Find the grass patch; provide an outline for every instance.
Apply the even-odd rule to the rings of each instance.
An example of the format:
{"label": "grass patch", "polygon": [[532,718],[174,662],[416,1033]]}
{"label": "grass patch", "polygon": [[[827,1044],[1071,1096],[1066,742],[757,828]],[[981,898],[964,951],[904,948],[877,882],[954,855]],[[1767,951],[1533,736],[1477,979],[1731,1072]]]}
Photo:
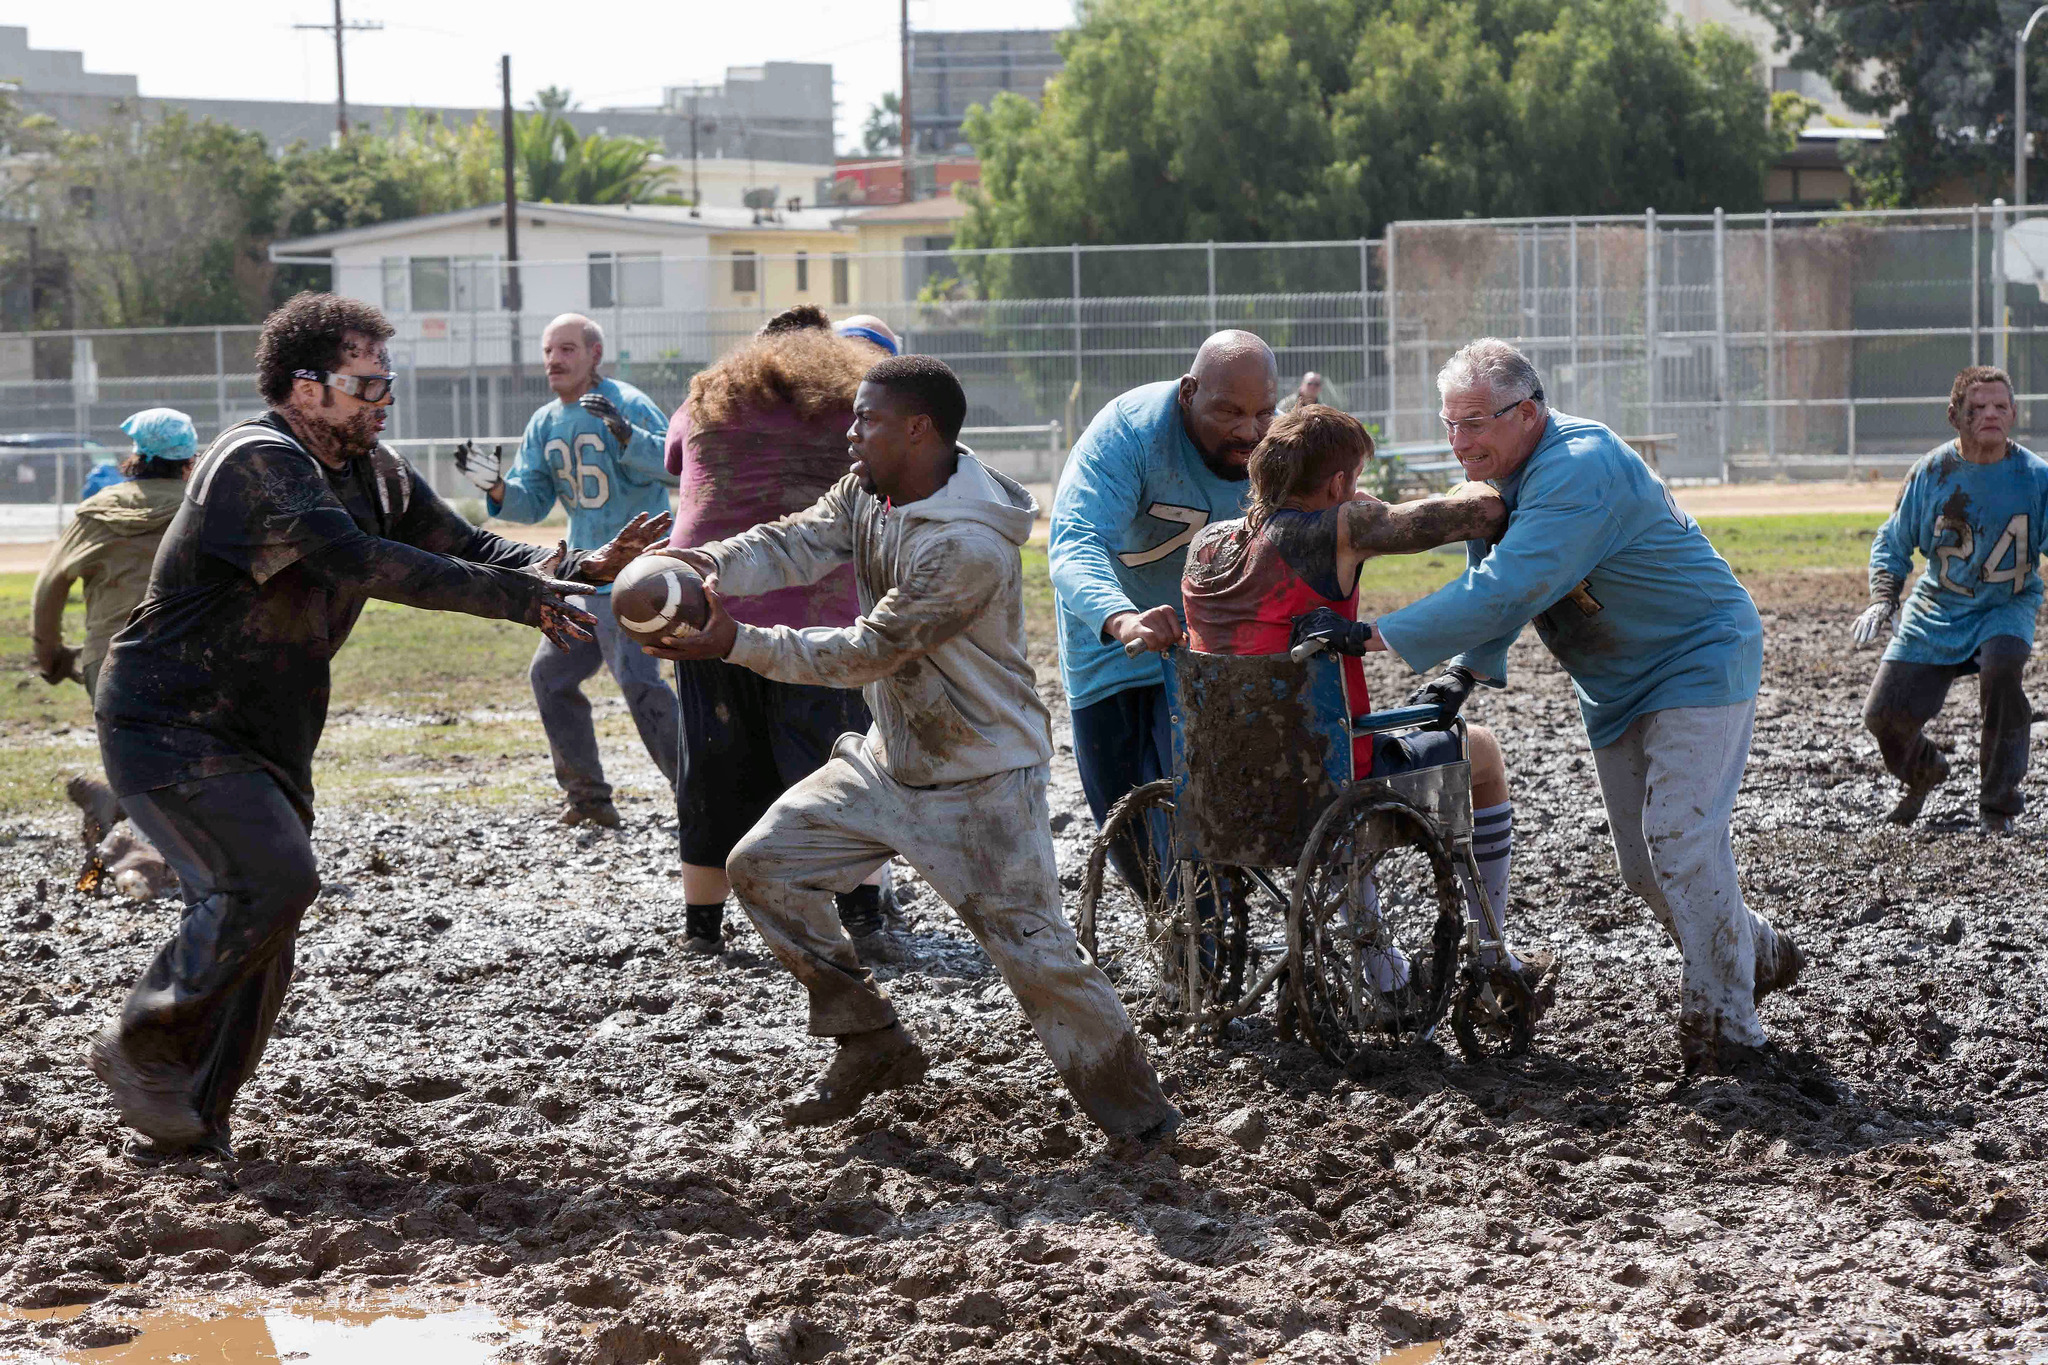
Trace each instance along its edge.
{"label": "grass patch", "polygon": [[[515,624],[371,602],[334,666],[332,716],[316,762],[315,781],[322,800],[410,802],[457,791],[465,802],[492,804],[549,798],[555,785],[525,674],[538,634]],[[44,812],[62,806],[61,777],[99,766],[89,706],[79,685],[45,686],[30,665],[29,604],[33,574],[0,574],[0,776],[0,816]],[[1752,589],[1775,575],[1864,568],[1880,516],[1853,513],[1704,517],[1700,522],[1718,549]],[[1361,578],[1366,599],[1381,611],[1425,595],[1465,570],[1462,552],[1440,551],[1370,561]],[[609,767],[615,755],[631,755],[634,767],[613,777],[640,788],[651,771],[610,677],[601,672],[588,685]],[[1052,595],[1044,546],[1023,549],[1026,620],[1035,658],[1047,669],[1056,647]],[[67,639],[77,643],[83,632],[83,608],[76,593],[66,616]]]}

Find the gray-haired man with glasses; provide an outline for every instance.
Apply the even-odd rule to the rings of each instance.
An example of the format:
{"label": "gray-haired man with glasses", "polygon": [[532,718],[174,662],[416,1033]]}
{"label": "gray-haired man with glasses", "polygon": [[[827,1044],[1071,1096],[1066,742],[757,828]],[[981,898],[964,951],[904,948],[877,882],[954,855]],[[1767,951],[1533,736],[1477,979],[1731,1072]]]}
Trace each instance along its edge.
{"label": "gray-haired man with glasses", "polygon": [[1574,680],[1624,882],[1649,904],[1684,956],[1679,1045],[1687,1073],[1725,1070],[1752,1057],[1767,1041],[1755,1007],[1764,994],[1793,982],[1804,960],[1790,939],[1744,905],[1731,846],[1730,821],[1750,743],[1761,672],[1762,628],[1754,603],[1699,528],[1634,451],[1604,425],[1548,410],[1534,364],[1509,343],[1489,338],[1473,342],[1451,358],[1438,377],[1444,426],[1466,475],[1493,484],[1510,510],[1506,529],[1495,544],[1470,543],[1470,571],[1428,597],[1379,619],[1376,647],[1391,649],[1418,672],[1451,662],[1433,688],[1466,694],[1477,681],[1504,686],[1507,649],[1528,622]]}

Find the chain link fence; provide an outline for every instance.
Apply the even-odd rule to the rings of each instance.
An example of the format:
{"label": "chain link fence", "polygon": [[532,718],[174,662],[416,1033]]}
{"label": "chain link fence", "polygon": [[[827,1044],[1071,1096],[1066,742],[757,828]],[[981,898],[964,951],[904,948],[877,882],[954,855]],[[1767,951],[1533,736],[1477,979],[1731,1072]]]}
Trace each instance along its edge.
{"label": "chain link fence", "polygon": [[[1440,441],[1433,376],[1450,352],[1477,335],[1502,335],[1533,353],[1556,406],[1647,438],[1666,476],[1693,479],[1847,475],[1894,469],[1947,436],[1944,408],[1952,375],[1966,363],[2007,363],[2021,392],[2023,441],[2048,387],[2040,351],[2048,313],[2039,289],[2009,284],[2000,260],[2031,253],[2048,259],[2048,218],[1985,207],[1954,210],[1396,223],[1383,240],[1258,244],[1228,243],[832,256],[617,257],[600,272],[591,260],[520,263],[527,312],[517,318],[482,305],[499,297],[496,261],[430,279],[407,258],[337,271],[342,287],[391,309],[401,381],[390,433],[398,439],[447,441],[484,432],[516,432],[549,396],[538,362],[538,334],[559,298],[605,326],[610,369],[672,410],[695,374],[798,298],[828,299],[832,314],[878,313],[903,335],[909,349],[946,359],[968,387],[971,426],[1006,432],[997,443],[1034,462],[1054,424],[1068,441],[1118,392],[1181,374],[1202,338],[1221,327],[1248,327],[1275,346],[1287,389],[1309,369],[1325,376],[1324,398],[1374,421],[1385,441],[1423,452]],[[58,433],[125,446],[116,424],[131,411],[163,403],[192,413],[204,437],[261,408],[250,375],[256,327],[0,334],[0,432]],[[749,283],[745,306],[649,307],[650,298],[724,298]]]}

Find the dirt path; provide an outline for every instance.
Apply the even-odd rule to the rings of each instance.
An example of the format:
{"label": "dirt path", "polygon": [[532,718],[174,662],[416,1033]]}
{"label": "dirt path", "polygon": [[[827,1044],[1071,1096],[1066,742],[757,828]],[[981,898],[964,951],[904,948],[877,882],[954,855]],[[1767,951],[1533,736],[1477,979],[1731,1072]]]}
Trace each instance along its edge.
{"label": "dirt path", "polygon": [[[672,815],[642,800],[621,832],[566,834],[532,816],[327,808],[316,831],[327,887],[307,921],[285,1023],[236,1114],[242,1162],[137,1173],[113,1155],[120,1134],[80,1054],[175,913],[68,893],[70,830],[18,823],[0,837],[0,1304],[93,1304],[73,1321],[0,1324],[0,1355],[109,1344],[152,1304],[198,1295],[298,1296],[437,1286],[541,1329],[505,1357],[568,1365],[652,1361],[1360,1361],[1403,1344],[1447,1340],[1442,1361],[2003,1361],[2048,1359],[2048,1049],[2044,816],[1997,842],[1970,829],[1976,705],[1966,686],[1935,731],[1956,746],[1957,777],[1909,834],[1874,823],[1892,795],[1857,721],[1873,658],[1839,652],[1848,607],[1772,611],[1766,689],[1736,836],[1748,895],[1811,954],[1807,979],[1763,1011],[1791,1058],[1779,1079],[1673,1086],[1676,952],[1619,884],[1567,680],[1531,645],[1517,649],[1514,691],[1474,705],[1502,733],[1518,798],[1513,928],[1567,962],[1560,1001],[1529,1058],[1473,1067],[1433,1054],[1345,1075],[1258,1022],[1232,1040],[1155,1038],[1154,1052],[1190,1123],[1171,1153],[1113,1152],[1075,1115],[984,957],[927,891],[909,887],[903,957],[880,972],[939,1060],[929,1081],[834,1129],[786,1133],[773,1114],[826,1054],[803,1030],[799,995],[749,932],[717,963],[682,954]],[[1090,825],[1064,750],[1053,798],[1064,876],[1075,887]]]}

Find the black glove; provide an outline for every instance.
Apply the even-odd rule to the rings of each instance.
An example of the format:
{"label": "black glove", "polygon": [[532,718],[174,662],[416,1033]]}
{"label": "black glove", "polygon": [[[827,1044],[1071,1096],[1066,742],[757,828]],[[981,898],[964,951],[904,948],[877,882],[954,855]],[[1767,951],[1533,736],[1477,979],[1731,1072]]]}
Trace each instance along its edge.
{"label": "black glove", "polygon": [[579,401],[583,410],[603,422],[611,434],[622,448],[630,444],[633,430],[628,420],[609,399],[601,394],[593,392],[582,396]]}
{"label": "black glove", "polygon": [[1429,728],[1448,729],[1455,719],[1477,683],[1476,675],[1466,667],[1454,664],[1448,667],[1442,675],[1419,688],[1407,698],[1405,705],[1434,705],[1439,708],[1440,718]]}
{"label": "black glove", "polygon": [[1294,618],[1290,639],[1290,651],[1307,641],[1316,641],[1331,651],[1356,657],[1366,653],[1368,643],[1375,635],[1374,629],[1370,622],[1349,620],[1326,605]]}

